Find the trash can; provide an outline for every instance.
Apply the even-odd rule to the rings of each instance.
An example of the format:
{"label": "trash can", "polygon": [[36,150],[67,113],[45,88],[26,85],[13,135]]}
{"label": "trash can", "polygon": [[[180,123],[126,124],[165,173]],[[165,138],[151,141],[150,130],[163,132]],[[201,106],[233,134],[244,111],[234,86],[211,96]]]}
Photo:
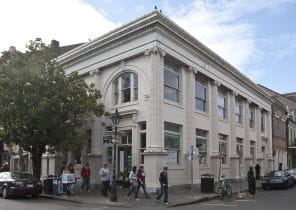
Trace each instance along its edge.
{"label": "trash can", "polygon": [[200,186],[201,193],[212,193],[213,191],[214,179],[214,175],[207,174],[203,174],[202,176],[201,174],[201,188]]}
{"label": "trash can", "polygon": [[53,178],[45,178],[43,181],[43,185],[44,193],[47,194],[53,194]]}

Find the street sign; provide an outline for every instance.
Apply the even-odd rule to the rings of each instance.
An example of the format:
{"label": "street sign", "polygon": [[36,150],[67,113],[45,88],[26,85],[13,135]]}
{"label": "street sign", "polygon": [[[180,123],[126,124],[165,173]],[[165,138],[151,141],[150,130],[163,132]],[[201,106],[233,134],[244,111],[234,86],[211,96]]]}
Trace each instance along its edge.
{"label": "street sign", "polygon": [[119,139],[118,135],[116,138],[113,131],[106,131],[103,137],[103,141],[104,147],[112,147],[115,145],[113,144],[117,144],[119,143]]}

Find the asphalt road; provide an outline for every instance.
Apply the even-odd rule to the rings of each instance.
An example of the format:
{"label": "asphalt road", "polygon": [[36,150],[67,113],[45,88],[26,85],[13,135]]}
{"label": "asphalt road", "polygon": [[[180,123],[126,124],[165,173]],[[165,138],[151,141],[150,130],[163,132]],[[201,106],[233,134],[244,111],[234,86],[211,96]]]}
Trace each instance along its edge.
{"label": "asphalt road", "polygon": [[188,210],[194,209],[203,210],[213,210],[217,209],[222,210],[276,210],[296,210],[296,187],[285,190],[269,190],[265,191],[261,190],[257,190],[257,194],[250,199],[242,200],[237,200],[234,195],[232,199],[226,199],[226,198],[222,201],[218,200],[214,200],[193,205],[187,206],[181,209]]}
{"label": "asphalt road", "polygon": [[[194,210],[198,209],[199,210],[296,210],[296,187],[286,190],[270,190],[266,191],[258,190],[256,196],[251,199],[243,200],[236,200],[234,195],[232,199],[225,199],[221,201],[217,199],[215,200],[189,205],[177,207],[172,207],[171,209]],[[22,198],[4,199],[0,198],[0,210],[79,210],[116,210],[120,210],[125,208],[119,207],[101,206],[75,203],[41,198],[34,199],[27,197],[29,198]],[[139,206],[136,208],[128,208],[132,210],[147,209],[151,209],[151,207],[143,207]],[[160,206],[152,209],[166,209],[166,205],[159,205]]]}

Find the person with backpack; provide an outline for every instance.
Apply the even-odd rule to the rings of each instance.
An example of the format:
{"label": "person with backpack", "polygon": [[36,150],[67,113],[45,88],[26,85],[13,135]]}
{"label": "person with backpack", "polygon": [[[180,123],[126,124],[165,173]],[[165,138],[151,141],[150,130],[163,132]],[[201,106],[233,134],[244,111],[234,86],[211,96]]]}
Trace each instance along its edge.
{"label": "person with backpack", "polygon": [[137,176],[137,167],[135,166],[134,165],[131,172],[130,170],[129,177],[129,181],[131,184],[131,189],[125,197],[129,200],[130,199],[129,196],[132,195],[130,194],[134,192],[135,194],[135,198],[138,202],[139,200],[137,196],[137,181],[138,183]]}
{"label": "person with backpack", "polygon": [[157,199],[158,202],[163,195],[164,195],[164,202],[167,206],[169,204],[168,201],[168,172],[167,174],[168,168],[166,167],[164,167],[162,172],[161,172],[159,176],[160,188],[160,192],[156,199]]}

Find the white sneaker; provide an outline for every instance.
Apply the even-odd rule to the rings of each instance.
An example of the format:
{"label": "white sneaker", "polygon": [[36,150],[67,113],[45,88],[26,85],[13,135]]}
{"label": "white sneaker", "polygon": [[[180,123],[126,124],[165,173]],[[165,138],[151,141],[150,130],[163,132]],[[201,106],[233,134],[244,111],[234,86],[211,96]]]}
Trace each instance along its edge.
{"label": "white sneaker", "polygon": [[139,202],[141,200],[139,198],[135,198],[137,199],[135,200]]}
{"label": "white sneaker", "polygon": [[169,203],[167,202],[164,204],[169,205]]}
{"label": "white sneaker", "polygon": [[130,200],[129,196],[125,195],[125,198],[128,200]]}

